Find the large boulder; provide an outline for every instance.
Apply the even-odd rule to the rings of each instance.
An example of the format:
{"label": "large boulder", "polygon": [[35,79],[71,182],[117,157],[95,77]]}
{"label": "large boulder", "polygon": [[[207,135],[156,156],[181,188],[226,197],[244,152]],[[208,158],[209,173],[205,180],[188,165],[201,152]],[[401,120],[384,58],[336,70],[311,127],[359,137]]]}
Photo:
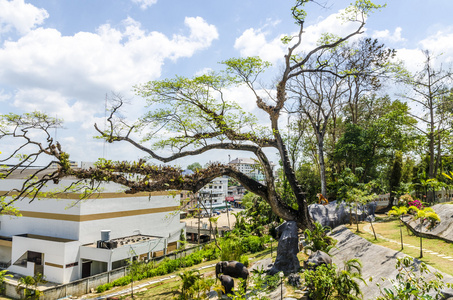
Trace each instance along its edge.
{"label": "large boulder", "polygon": [[323,265],[332,265],[332,260],[330,256],[326,253],[322,251],[318,250],[316,252],[312,253],[306,261],[304,261],[304,269],[310,269],[315,270],[318,266]]}
{"label": "large boulder", "polygon": [[281,271],[287,276],[292,273],[298,273],[300,268],[300,263],[297,257],[297,253],[299,252],[298,243],[298,229],[296,221],[287,221],[282,224],[276,228],[278,236],[280,236],[277,251],[277,256],[274,264],[270,270],[268,274],[273,275]]}
{"label": "large boulder", "polygon": [[[352,208],[351,215],[349,211],[351,209],[344,203],[337,203],[336,201],[332,201],[325,205],[317,204],[312,204],[308,206],[309,213],[313,221],[317,222],[324,226],[330,226],[328,227],[333,228],[350,222],[350,216],[355,222],[356,209]],[[359,206],[357,210],[357,214],[360,222],[361,221],[365,220],[369,210],[369,206]]]}

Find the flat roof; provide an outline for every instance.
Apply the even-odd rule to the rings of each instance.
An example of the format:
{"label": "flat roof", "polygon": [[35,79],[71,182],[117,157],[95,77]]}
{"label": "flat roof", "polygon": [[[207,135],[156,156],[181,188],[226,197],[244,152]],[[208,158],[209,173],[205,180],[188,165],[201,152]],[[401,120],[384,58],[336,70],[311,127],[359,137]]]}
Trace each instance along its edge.
{"label": "flat roof", "polygon": [[[146,235],[136,234],[138,235],[135,235],[124,237],[113,239],[108,240],[109,242],[116,241],[117,243],[117,247],[141,243],[152,240],[159,239],[159,237]],[[95,243],[84,244],[83,246],[96,248],[97,246],[97,242]]]}

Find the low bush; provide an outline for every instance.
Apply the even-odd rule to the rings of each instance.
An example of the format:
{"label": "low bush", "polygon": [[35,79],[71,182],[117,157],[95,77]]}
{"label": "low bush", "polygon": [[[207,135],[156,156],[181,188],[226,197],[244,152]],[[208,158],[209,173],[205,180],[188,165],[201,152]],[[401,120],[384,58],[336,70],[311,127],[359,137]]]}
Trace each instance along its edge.
{"label": "low bush", "polygon": [[[184,257],[173,259],[166,258],[154,268],[152,263],[142,264],[139,265],[134,273],[134,280],[141,280],[146,278],[150,278],[158,276],[162,276],[174,272],[182,267],[190,267],[202,263],[204,260],[209,261],[217,259],[219,256],[219,250],[213,245],[207,245],[202,249],[192,253]],[[100,293],[107,291],[116,286],[124,286],[131,283],[131,274],[120,278],[110,283],[104,284],[97,287],[97,292]]]}

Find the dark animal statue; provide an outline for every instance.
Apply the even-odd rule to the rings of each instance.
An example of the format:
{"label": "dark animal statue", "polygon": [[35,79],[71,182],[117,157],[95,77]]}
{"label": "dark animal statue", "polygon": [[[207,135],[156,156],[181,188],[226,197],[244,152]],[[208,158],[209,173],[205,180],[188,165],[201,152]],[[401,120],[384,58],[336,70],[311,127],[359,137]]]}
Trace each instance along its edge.
{"label": "dark animal statue", "polygon": [[216,278],[219,278],[219,274],[227,275],[236,278],[240,278],[244,279],[242,286],[243,286],[244,290],[246,290],[247,280],[249,276],[249,272],[247,268],[241,263],[236,261],[221,261],[216,264]]}
{"label": "dark animal statue", "polygon": [[221,274],[223,275],[218,276],[221,283],[224,288],[224,294],[231,294],[234,286],[234,280],[230,276]]}
{"label": "dark animal statue", "polygon": [[247,280],[249,273],[248,269],[241,263],[236,261],[221,261],[216,264],[216,278],[218,278],[219,274],[220,274],[228,275],[235,278],[241,278],[245,280]]}
{"label": "dark animal statue", "polygon": [[299,259],[297,258],[297,254],[299,251],[298,233],[298,229],[297,225],[295,221],[287,221],[282,224],[276,228],[279,237],[279,241],[277,249],[277,256],[275,262],[273,266],[268,272],[271,276],[281,271],[287,276],[292,273],[298,273],[300,266]]}
{"label": "dark animal statue", "polygon": [[310,255],[308,259],[304,262],[304,269],[310,269],[314,270],[315,269],[319,266],[324,264],[325,265],[332,265],[332,260],[330,256],[326,253],[322,251],[318,250]]}

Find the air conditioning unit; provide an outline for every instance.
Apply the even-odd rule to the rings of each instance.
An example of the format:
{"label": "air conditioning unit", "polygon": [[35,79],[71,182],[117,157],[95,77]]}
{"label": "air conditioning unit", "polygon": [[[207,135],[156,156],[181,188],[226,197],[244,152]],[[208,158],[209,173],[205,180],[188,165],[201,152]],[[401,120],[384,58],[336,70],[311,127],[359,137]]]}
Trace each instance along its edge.
{"label": "air conditioning unit", "polygon": [[98,240],[97,243],[97,248],[108,249],[114,249],[118,247],[118,242],[116,241],[106,241]]}

